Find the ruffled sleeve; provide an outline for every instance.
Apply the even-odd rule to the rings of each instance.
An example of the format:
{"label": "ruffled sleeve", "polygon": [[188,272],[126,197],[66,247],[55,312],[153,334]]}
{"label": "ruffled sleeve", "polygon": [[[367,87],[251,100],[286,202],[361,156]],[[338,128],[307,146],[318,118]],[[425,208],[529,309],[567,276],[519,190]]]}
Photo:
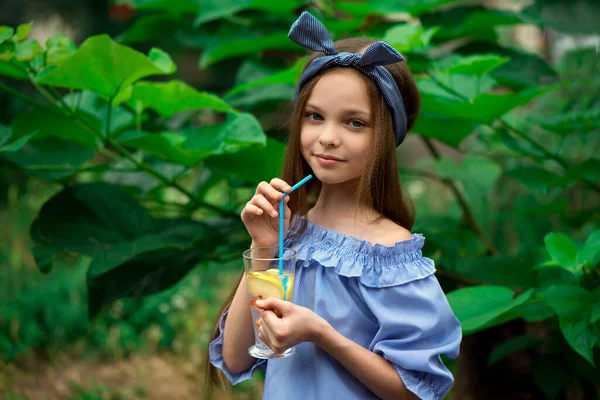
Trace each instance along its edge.
{"label": "ruffled sleeve", "polygon": [[434,274],[425,278],[386,288],[373,288],[362,285],[361,290],[364,300],[377,319],[379,328],[369,347],[371,351],[381,355],[392,363],[407,388],[421,399],[442,399],[452,387],[454,380],[452,374],[445,366],[439,356],[443,354],[451,358],[458,356],[462,334],[460,324],[454,315]]}
{"label": "ruffled sleeve", "polygon": [[223,332],[229,309],[223,313],[223,314],[219,323],[219,335],[209,346],[209,356],[211,364],[222,371],[229,381],[234,385],[240,382],[250,379],[256,370],[262,369],[266,369],[267,360],[257,360],[248,370],[238,374],[232,373],[226,366],[222,356],[223,338]]}

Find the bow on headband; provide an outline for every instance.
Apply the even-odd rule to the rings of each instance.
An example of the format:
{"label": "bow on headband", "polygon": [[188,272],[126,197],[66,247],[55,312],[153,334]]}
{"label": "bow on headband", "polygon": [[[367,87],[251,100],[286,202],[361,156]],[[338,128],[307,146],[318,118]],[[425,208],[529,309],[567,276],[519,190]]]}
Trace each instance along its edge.
{"label": "bow on headband", "polygon": [[323,70],[336,66],[353,67],[374,80],[383,95],[392,115],[397,146],[403,141],[407,130],[407,120],[403,101],[399,90],[390,72],[382,66],[405,60],[401,54],[386,42],[378,41],[367,48],[363,54],[353,53],[338,53],[331,37],[323,24],[305,10],[293,24],[288,35],[291,40],[300,45],[311,50],[324,53],[326,55],[317,58],[310,63],[301,76],[297,86],[294,102],[296,103],[300,91],[306,82]]}

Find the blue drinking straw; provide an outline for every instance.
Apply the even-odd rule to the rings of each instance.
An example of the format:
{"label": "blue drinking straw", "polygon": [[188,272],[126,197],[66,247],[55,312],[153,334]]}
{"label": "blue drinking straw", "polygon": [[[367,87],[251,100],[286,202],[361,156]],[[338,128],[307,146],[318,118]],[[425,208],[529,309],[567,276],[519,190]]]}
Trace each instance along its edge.
{"label": "blue drinking straw", "polygon": [[[310,173],[309,175],[294,185],[291,189],[289,193],[283,193],[282,199],[280,200],[279,213],[279,274],[283,275],[283,257],[284,249],[283,245],[284,239],[284,203],[285,197],[290,194],[305,183],[313,177]],[[284,296],[283,300],[287,300],[287,285],[288,277],[284,276],[282,279],[282,281],[284,292],[283,294]]]}

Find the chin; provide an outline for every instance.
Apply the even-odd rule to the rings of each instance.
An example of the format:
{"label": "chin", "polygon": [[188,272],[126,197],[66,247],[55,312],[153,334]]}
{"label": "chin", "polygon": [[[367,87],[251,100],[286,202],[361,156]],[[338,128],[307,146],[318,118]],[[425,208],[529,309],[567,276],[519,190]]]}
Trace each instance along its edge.
{"label": "chin", "polygon": [[323,184],[333,185],[337,184],[341,184],[358,178],[360,177],[347,176],[338,172],[325,170],[318,168],[312,168],[314,176]]}

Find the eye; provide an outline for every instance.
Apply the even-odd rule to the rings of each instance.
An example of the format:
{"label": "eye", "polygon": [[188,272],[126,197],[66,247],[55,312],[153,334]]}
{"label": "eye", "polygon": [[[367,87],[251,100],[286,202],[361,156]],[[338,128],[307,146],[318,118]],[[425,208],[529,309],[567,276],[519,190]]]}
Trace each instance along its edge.
{"label": "eye", "polygon": [[350,126],[354,128],[361,128],[366,126],[367,125],[358,120],[353,120],[349,122]]}
{"label": "eye", "polygon": [[313,112],[309,112],[311,113],[307,113],[306,115],[310,120],[317,121],[323,120],[323,118],[320,114]]}

